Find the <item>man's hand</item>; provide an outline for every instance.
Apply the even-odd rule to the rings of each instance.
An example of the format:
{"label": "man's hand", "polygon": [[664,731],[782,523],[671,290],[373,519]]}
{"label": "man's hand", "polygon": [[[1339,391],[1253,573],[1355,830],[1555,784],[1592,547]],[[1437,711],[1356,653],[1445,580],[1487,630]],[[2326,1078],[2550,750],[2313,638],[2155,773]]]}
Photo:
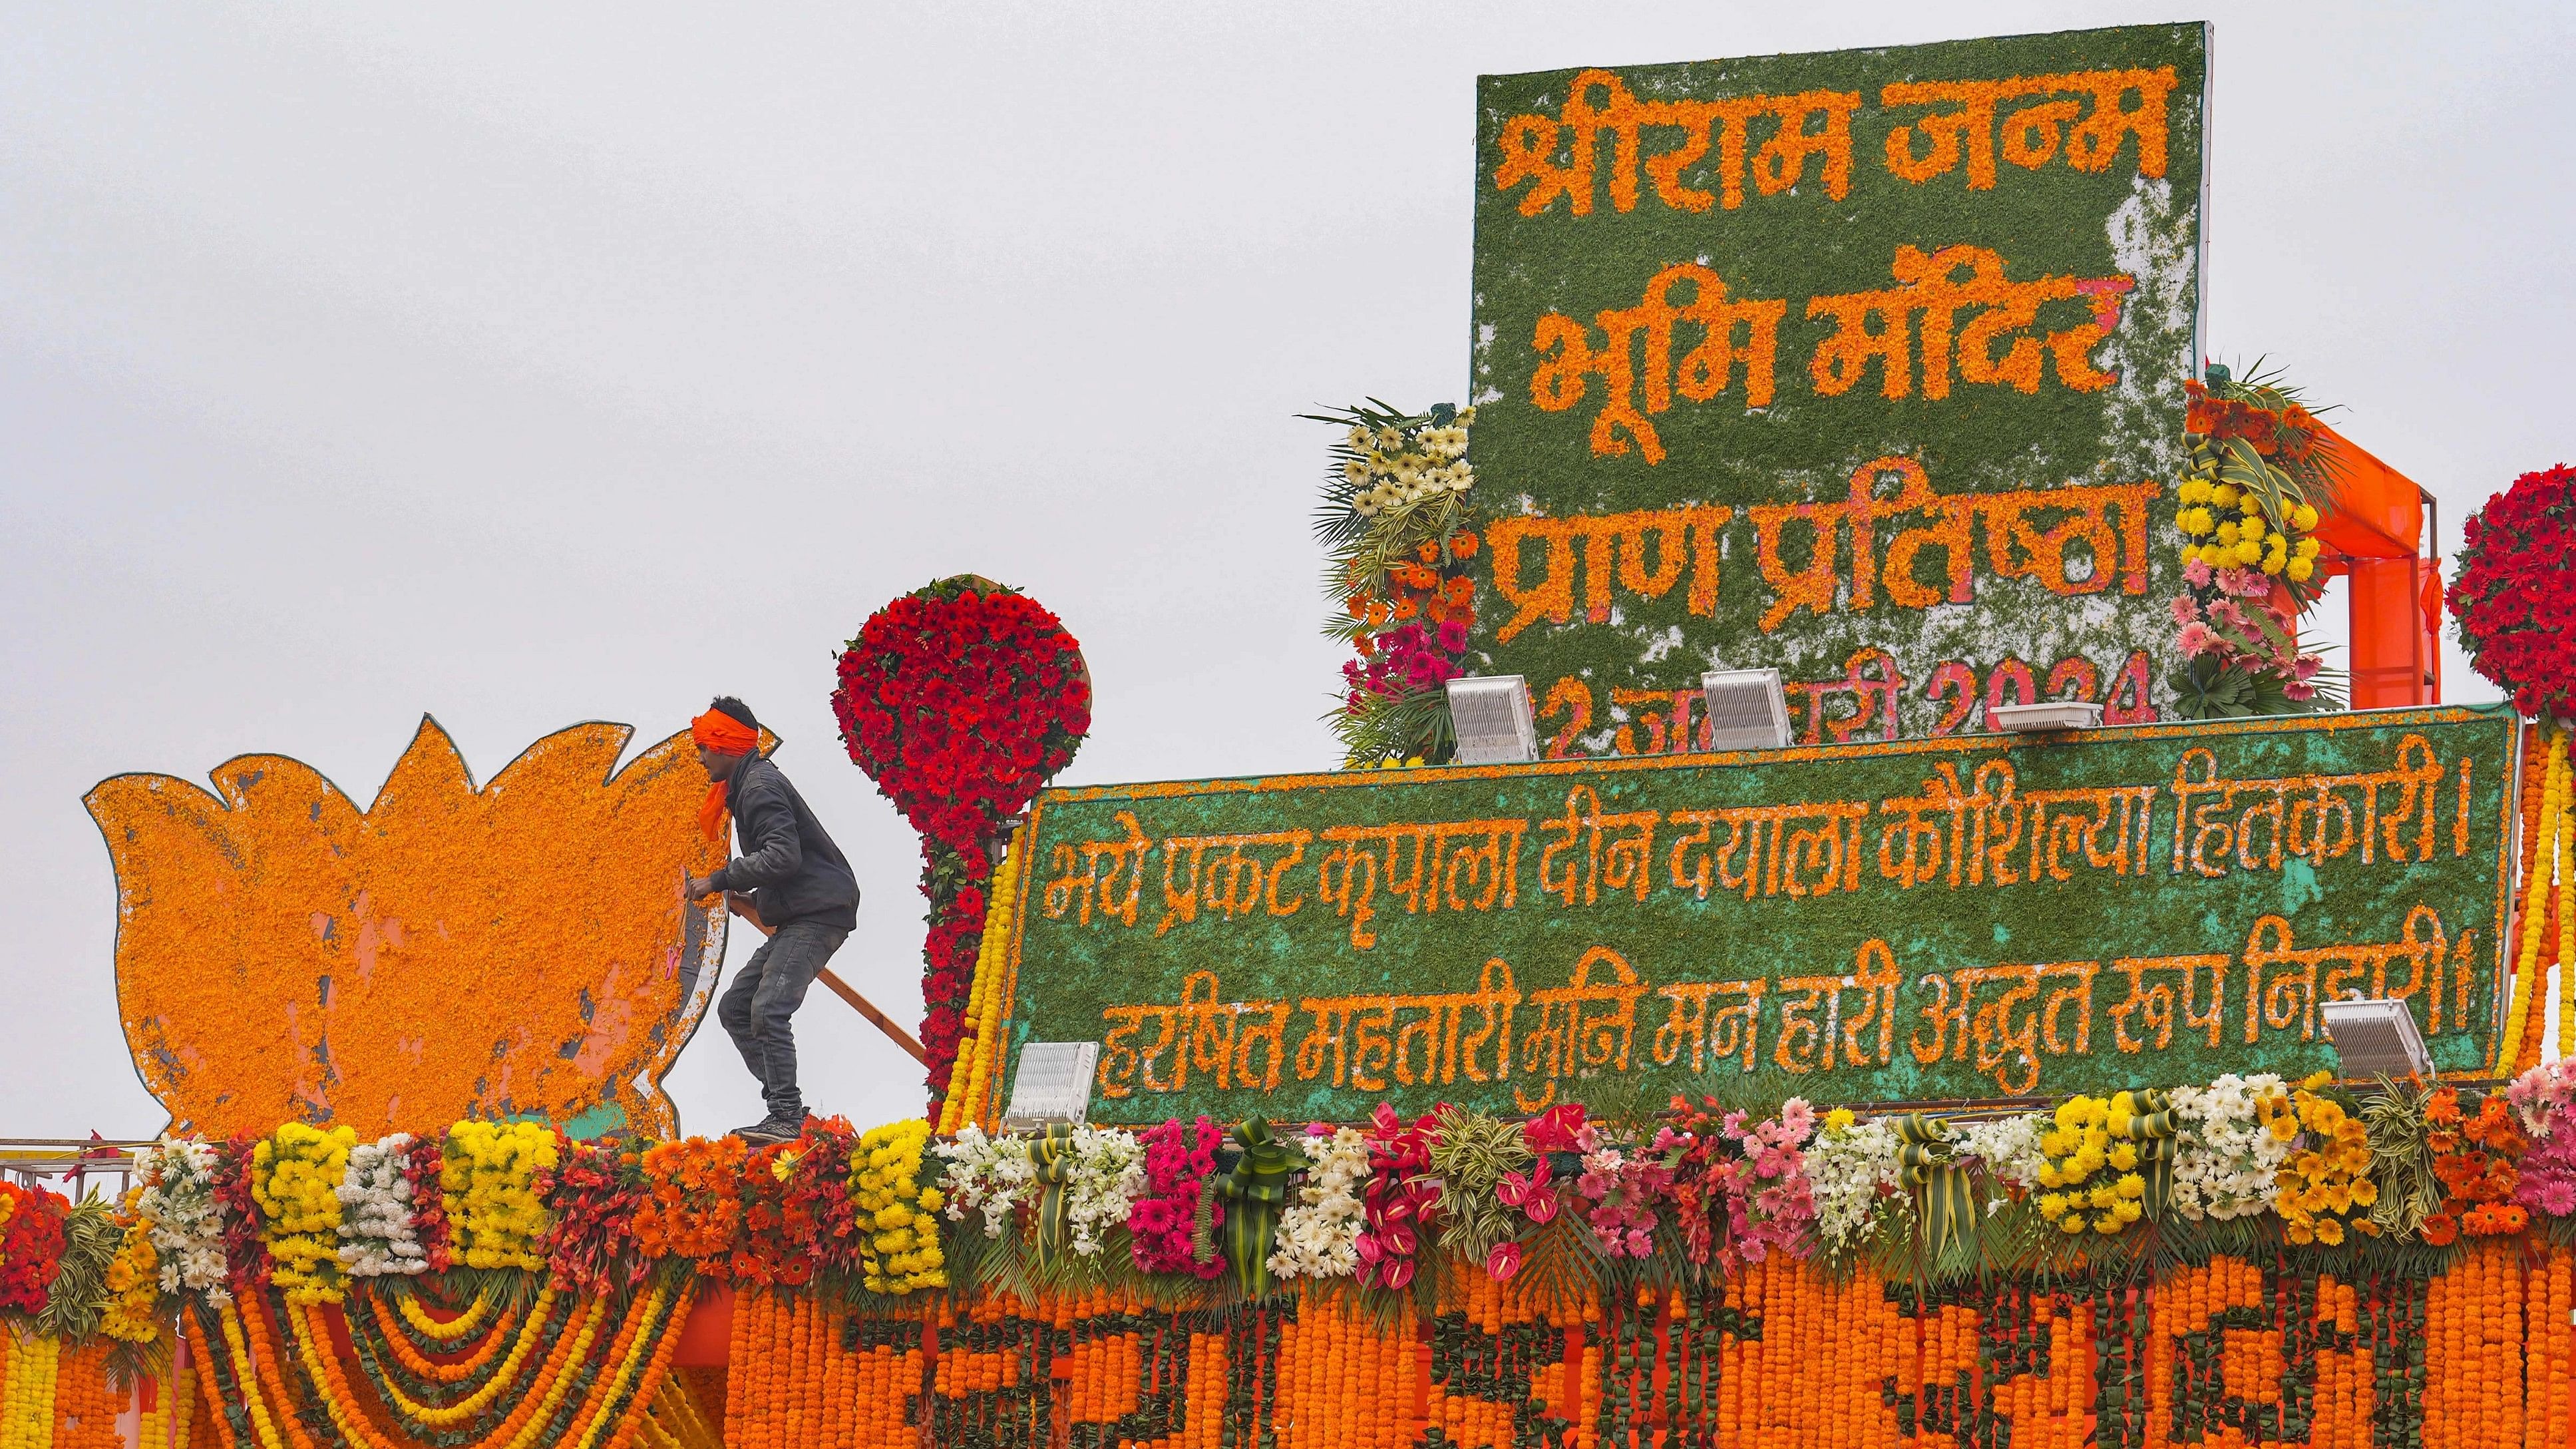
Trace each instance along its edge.
{"label": "man's hand", "polygon": [[684,896],[692,901],[700,899],[717,892],[712,877],[686,876],[684,880]]}
{"label": "man's hand", "polygon": [[766,935],[774,934],[773,928],[767,926],[760,916],[750,896],[729,890],[725,895],[725,903],[729,911]]}

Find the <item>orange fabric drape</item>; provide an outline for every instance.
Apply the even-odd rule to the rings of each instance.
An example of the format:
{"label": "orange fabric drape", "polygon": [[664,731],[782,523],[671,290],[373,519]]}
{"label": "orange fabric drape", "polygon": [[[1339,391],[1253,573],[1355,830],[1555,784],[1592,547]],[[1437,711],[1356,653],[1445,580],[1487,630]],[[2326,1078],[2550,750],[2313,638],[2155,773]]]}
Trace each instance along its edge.
{"label": "orange fabric drape", "polygon": [[2407,559],[2421,552],[2423,518],[2420,491],[2415,483],[2372,454],[2330,428],[2321,427],[2339,462],[2335,506],[2322,512],[2315,534],[2330,550],[2354,559]]}
{"label": "orange fabric drape", "polygon": [[2360,446],[2325,427],[2339,464],[2337,491],[2331,507],[2323,509],[2315,534],[2326,547],[2330,571],[2348,575],[2352,705],[2361,708],[2430,703],[2439,700],[2441,593],[2438,560],[2422,558],[2425,511],[2418,485]]}

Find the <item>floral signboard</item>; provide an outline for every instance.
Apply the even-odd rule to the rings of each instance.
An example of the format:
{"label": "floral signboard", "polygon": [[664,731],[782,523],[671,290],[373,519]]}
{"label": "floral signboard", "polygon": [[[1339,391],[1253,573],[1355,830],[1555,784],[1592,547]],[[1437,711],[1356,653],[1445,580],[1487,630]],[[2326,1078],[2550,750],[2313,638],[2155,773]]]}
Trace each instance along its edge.
{"label": "floral signboard", "polygon": [[1709,667],[1779,666],[1803,743],[1944,735],[1972,726],[1984,706],[2047,697],[2102,701],[2110,723],[2153,721],[2162,712],[2180,564],[2168,543],[2199,322],[2207,31],[2186,23],[1837,53],[1482,77],[1479,92],[1474,331],[1475,466],[1489,510],[1471,668],[1528,678],[1551,756],[1688,752],[1699,733],[1697,676]]}
{"label": "floral signboard", "polygon": [[1663,760],[1585,761],[1051,790],[1036,803],[1026,889],[1005,929],[1013,957],[1006,1040],[1099,1041],[1094,1118],[1137,1123],[1190,1114],[1358,1121],[1383,1099],[1412,1114],[1442,1102],[1509,1115],[1623,1090],[1902,1103],[2065,1094],[2268,1070],[2292,1078],[2335,1063],[2317,1008],[2352,991],[2409,1001],[2440,1069],[2468,1072],[2491,1057],[2508,858],[2516,722],[2502,712],[2455,708],[2101,731],[2040,740],[1990,735]]}

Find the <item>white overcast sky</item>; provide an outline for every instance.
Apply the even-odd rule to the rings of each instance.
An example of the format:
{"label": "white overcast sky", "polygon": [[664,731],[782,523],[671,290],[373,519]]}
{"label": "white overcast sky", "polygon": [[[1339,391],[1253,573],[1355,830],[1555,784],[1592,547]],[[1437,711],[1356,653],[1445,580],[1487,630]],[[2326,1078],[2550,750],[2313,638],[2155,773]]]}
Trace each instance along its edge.
{"label": "white overcast sky", "polygon": [[[887,597],[968,569],[1029,589],[1081,637],[1099,688],[1095,728],[1068,781],[1238,774],[1332,763],[1321,714],[1339,656],[1322,640],[1307,517],[1326,437],[1292,414],[1370,394],[1418,405],[1461,396],[1467,373],[1474,76],[1494,72],[1841,48],[2213,15],[2216,26],[2207,336],[2222,361],[2267,354],[2338,412],[2337,426],[2442,496],[2446,552],[2462,515],[2521,471],[2576,457],[2567,339],[2576,334],[2576,109],[2565,84],[2576,10],[2528,5],[1664,4],[162,7],[0,4],[0,869],[16,921],[0,950],[0,1135],[148,1134],[164,1120],[130,1072],[112,991],[113,872],[79,797],[104,775],[144,769],[191,778],[244,751],[298,756],[365,803],[428,711],[486,779],[534,737],[581,719],[622,720],[659,739],[720,691],[740,693],[788,738],[780,760],[853,858],[868,899],[839,969],[899,1016],[919,1012],[915,839],[841,751],[828,708],[831,652]],[[810,1100],[866,1124],[919,1110],[916,1068],[821,992],[799,1020]],[[671,1078],[688,1127],[710,1133],[757,1114],[753,1085],[711,1023]],[[2452,698],[2486,697],[2452,656]]]}

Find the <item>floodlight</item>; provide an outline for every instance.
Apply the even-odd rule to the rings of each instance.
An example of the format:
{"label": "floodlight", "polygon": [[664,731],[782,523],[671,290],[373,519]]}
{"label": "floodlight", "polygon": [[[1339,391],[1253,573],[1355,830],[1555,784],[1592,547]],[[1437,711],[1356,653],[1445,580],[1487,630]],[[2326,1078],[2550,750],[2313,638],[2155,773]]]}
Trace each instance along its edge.
{"label": "floodlight", "polygon": [[1714,670],[1702,675],[1703,709],[1708,748],[1715,750],[1777,749],[1787,747],[1792,741],[1781,678],[1777,668]]}
{"label": "floodlight", "polygon": [[1022,1130],[1056,1124],[1080,1125],[1085,1123],[1099,1048],[1098,1042],[1031,1042],[1022,1048],[1002,1127]]}
{"label": "floodlight", "polygon": [[1538,739],[1525,679],[1515,676],[1457,677],[1447,681],[1447,697],[1457,742],[1456,763],[1472,765],[1526,763],[1537,759]]}
{"label": "floodlight", "polygon": [[2103,705],[2071,701],[2044,701],[2039,703],[1988,706],[1986,717],[1990,730],[2001,732],[2040,733],[2060,730],[2099,728],[2102,722]]}
{"label": "floodlight", "polygon": [[2326,1032],[2343,1064],[2345,1077],[2431,1077],[2433,1069],[2412,1014],[2402,1000],[2364,999],[2356,997],[2321,1004]]}

